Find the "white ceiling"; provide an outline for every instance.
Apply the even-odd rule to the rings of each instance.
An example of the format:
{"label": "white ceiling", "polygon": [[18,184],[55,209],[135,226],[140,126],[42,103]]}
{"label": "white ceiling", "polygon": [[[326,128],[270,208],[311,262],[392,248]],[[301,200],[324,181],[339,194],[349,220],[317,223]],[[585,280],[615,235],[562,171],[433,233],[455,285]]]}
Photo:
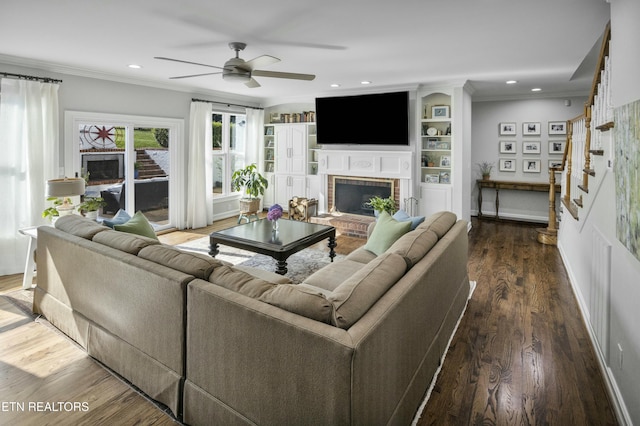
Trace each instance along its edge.
{"label": "white ceiling", "polygon": [[[33,67],[47,71],[128,81],[203,93],[223,92],[256,99],[266,105],[284,101],[308,100],[314,97],[363,90],[361,80],[371,80],[367,91],[469,80],[474,89],[473,99],[494,99],[525,96],[567,96],[586,94],[591,84],[594,65],[579,66],[599,44],[598,40],[609,18],[609,4],[604,0],[362,0],[329,0],[309,2],[302,0],[235,1],[203,0],[3,0],[0,6],[0,62]],[[153,59],[160,56],[219,66],[234,55],[227,45],[233,40],[249,44],[241,55],[246,61],[266,53],[282,60],[265,70],[316,74],[316,80],[309,82],[259,77],[261,87],[250,89],[239,83],[224,82],[219,74],[171,81],[168,77],[212,72],[216,69]],[[518,80],[519,84],[507,86],[504,82],[510,79]],[[530,89],[539,86],[542,92],[532,95]],[[128,64],[140,64],[140,70],[129,69]],[[331,83],[340,83],[340,89],[329,88]]]}

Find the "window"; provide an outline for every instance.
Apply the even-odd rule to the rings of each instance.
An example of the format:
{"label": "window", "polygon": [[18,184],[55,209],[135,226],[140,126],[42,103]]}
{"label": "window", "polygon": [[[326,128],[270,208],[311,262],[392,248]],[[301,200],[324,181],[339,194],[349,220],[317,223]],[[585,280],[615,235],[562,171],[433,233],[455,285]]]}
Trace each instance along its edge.
{"label": "window", "polygon": [[246,116],[242,114],[214,112],[212,116],[212,131],[213,167],[212,166],[213,180],[213,191],[214,197],[226,196],[232,194],[231,183],[231,177],[234,171],[245,166],[246,123]]}

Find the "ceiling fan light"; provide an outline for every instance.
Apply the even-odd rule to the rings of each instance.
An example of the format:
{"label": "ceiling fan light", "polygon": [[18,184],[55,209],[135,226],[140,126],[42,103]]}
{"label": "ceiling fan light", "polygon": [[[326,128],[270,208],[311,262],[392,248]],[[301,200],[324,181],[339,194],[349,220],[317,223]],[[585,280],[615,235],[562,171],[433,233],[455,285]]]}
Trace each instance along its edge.
{"label": "ceiling fan light", "polygon": [[246,83],[251,80],[251,76],[250,73],[243,72],[225,71],[224,71],[222,76],[224,80],[229,82]]}

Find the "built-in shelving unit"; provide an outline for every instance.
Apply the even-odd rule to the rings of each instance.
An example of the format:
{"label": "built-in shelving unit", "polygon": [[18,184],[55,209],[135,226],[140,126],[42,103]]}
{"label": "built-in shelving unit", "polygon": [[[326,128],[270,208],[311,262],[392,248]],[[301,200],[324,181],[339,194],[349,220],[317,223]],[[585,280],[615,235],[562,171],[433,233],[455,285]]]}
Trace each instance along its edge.
{"label": "built-in shelving unit", "polygon": [[420,143],[420,174],[421,182],[431,184],[451,184],[452,176],[451,172],[453,158],[451,154],[453,141],[451,111],[451,96],[441,93],[433,93],[421,98]]}
{"label": "built-in shelving unit", "polygon": [[293,196],[316,198],[319,191],[318,162],[318,149],[315,122],[308,121],[316,116],[311,110],[300,113],[272,114],[267,117],[271,122],[264,125],[264,135],[262,151],[262,168],[269,182],[270,187],[264,198],[265,207],[275,203],[283,205]]}

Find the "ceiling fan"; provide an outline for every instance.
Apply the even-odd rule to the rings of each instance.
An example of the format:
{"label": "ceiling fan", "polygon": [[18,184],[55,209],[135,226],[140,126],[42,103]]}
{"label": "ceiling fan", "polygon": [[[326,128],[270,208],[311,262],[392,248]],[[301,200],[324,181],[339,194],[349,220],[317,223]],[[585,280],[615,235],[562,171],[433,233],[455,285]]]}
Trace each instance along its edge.
{"label": "ceiling fan", "polygon": [[269,55],[263,55],[247,61],[239,57],[239,52],[245,49],[247,43],[237,42],[230,42],[229,47],[236,52],[236,56],[228,60],[222,67],[181,60],[163,57],[155,57],[155,59],[177,62],[220,69],[221,71],[209,73],[170,77],[170,79],[178,79],[195,77],[208,75],[221,74],[225,81],[245,83],[246,87],[253,88],[260,87],[260,84],[253,78],[254,76],[263,77],[280,78],[311,81],[315,79],[315,75],[309,74],[268,71],[257,69],[259,67],[268,66],[281,61],[277,58]]}

